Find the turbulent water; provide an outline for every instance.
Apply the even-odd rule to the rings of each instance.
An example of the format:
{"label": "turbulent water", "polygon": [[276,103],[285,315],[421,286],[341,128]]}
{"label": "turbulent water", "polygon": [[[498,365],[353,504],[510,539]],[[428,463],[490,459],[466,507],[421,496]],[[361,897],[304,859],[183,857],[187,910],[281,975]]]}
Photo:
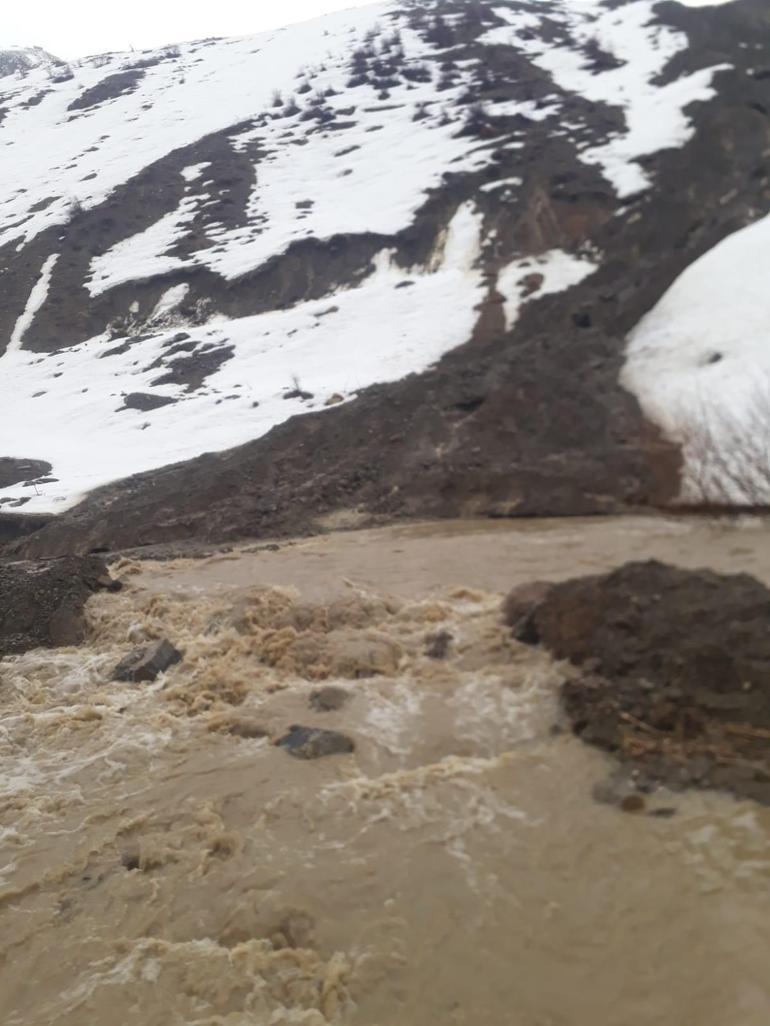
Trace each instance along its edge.
{"label": "turbulent water", "polygon": [[[201,560],[154,564],[125,561],[113,568],[127,587],[89,602],[89,642],[82,648],[34,652],[0,663],[3,715],[0,727],[0,1021],[6,1026],[216,1026],[767,1026],[770,1016],[770,811],[717,794],[655,794],[647,810],[676,809],[674,815],[627,814],[590,796],[611,769],[609,760],[561,730],[556,688],[569,669],[510,640],[498,614],[501,594],[517,581],[596,571],[628,558],[653,555],[686,565],[750,570],[770,580],[770,546],[762,523],[734,527],[642,519],[512,524],[421,525],[332,535],[266,550],[260,545]],[[184,660],[151,685],[112,684],[109,671],[133,644],[166,636],[184,651]],[[356,753],[303,762],[272,743],[292,724],[329,727],[354,737]],[[337,711],[319,712],[308,705],[313,690],[331,684],[349,690],[349,701]]]}

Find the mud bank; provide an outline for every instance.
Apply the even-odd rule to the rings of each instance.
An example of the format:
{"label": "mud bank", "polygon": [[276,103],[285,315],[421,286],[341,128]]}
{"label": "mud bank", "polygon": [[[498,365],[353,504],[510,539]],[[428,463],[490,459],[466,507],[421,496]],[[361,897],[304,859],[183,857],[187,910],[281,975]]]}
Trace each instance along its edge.
{"label": "mud bank", "polygon": [[[560,577],[621,562],[633,550],[686,563],[757,560],[767,537],[761,525],[728,532],[700,525],[643,520],[533,525],[425,525],[299,541],[281,548],[161,564],[117,563],[124,591],[93,596],[86,608],[89,635],[83,647],[31,652],[1,662],[3,716],[0,725],[0,946],[0,1019],[9,1026],[125,1024],[419,1026],[434,1022],[467,1026],[593,1026],[621,1021],[627,1026],[766,1026],[770,1009],[769,810],[715,793],[651,795],[649,811],[675,808],[673,816],[631,815],[591,799],[592,788],[607,777],[611,761],[564,730],[557,694],[570,668],[514,641],[499,615],[500,597],[517,578]],[[152,684],[119,684],[109,680],[114,665],[133,645],[169,637],[185,657]],[[293,724],[339,731],[354,740],[355,751],[306,762],[275,744]],[[312,696],[331,686],[347,695],[337,708],[326,709]]]}

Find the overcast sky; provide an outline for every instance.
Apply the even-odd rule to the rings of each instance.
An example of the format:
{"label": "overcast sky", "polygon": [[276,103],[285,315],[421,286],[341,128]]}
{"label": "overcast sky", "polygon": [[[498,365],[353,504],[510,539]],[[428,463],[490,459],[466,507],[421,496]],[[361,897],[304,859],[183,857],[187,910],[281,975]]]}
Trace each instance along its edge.
{"label": "overcast sky", "polygon": [[22,0],[11,5],[9,0],[0,0],[4,9],[0,15],[0,45],[41,46],[60,57],[67,59],[114,50],[139,49],[204,37],[247,34],[310,18],[335,10],[363,6],[373,0],[224,0],[78,0]]}

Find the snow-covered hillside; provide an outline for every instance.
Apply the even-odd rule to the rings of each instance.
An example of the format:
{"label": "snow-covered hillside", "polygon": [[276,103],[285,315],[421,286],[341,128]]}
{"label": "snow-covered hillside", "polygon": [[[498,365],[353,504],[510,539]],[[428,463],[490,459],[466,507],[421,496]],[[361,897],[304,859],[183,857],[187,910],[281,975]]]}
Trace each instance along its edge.
{"label": "snow-covered hillside", "polygon": [[39,47],[11,47],[0,50],[0,78],[14,75],[21,78],[33,70],[40,70],[46,73],[52,79],[69,77],[69,72],[66,63]]}
{"label": "snow-covered hillside", "polygon": [[476,335],[502,303],[501,331],[513,331],[524,309],[598,276],[609,258],[594,228],[645,210],[655,193],[659,163],[695,138],[694,115],[716,99],[720,76],[735,77],[735,64],[709,46],[694,51],[677,3],[672,24],[652,0],[530,0],[425,2],[381,3],[249,38],[203,41],[153,52],[107,55],[73,64],[70,77],[43,65],[0,82],[0,292],[0,455],[49,462],[50,475],[0,490],[0,508],[57,513],[108,481],[256,439],[295,414],[338,409],[368,387],[425,371]]}

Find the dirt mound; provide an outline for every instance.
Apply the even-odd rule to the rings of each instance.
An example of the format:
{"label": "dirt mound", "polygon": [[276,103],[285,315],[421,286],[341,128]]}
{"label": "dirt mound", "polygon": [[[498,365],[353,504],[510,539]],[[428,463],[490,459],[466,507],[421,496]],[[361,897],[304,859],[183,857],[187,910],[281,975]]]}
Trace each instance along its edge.
{"label": "dirt mound", "polygon": [[82,557],[68,557],[42,562],[16,562],[0,564],[0,657],[38,647],[53,647],[77,644],[83,640],[85,632],[83,608],[91,594],[102,589],[115,587],[101,559],[95,556]]}
{"label": "dirt mound", "polygon": [[722,788],[770,805],[770,591],[749,575],[722,575],[707,571],[687,571],[653,561],[628,564],[609,574],[555,584],[529,613],[523,633],[519,616],[516,627],[522,640],[544,643],[555,655],[579,665],[587,672],[564,683],[562,701],[575,730],[585,741],[613,752],[640,772],[637,779],[643,788],[658,780],[676,787],[689,786]]}

